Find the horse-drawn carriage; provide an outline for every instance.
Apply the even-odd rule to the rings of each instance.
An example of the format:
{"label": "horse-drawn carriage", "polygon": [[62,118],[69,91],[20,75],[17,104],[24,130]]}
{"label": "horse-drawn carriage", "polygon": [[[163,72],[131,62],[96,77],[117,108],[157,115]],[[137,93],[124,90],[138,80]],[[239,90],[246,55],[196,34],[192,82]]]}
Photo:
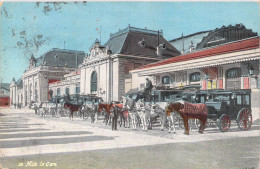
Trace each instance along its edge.
{"label": "horse-drawn carriage", "polygon": [[231,120],[236,120],[236,122],[238,126],[241,130],[249,130],[252,124],[251,103],[251,90],[240,89],[240,90],[219,91],[211,92],[208,99],[205,103],[207,105],[208,109],[208,119],[209,119],[217,124],[219,128],[222,132],[226,132],[230,128],[231,122]]}
{"label": "horse-drawn carriage", "polygon": [[45,115],[52,115],[54,117],[59,118],[61,115],[61,110],[60,112],[61,105],[59,105],[59,99],[57,98],[53,98],[48,101],[43,102],[36,104],[38,103],[34,103],[34,108],[37,114],[41,116],[41,117],[45,117]]}
{"label": "horse-drawn carriage", "polygon": [[89,118],[89,117],[91,118],[91,122],[94,122],[95,121],[95,117],[96,115],[96,120],[97,122],[98,115],[98,111],[97,111],[99,103],[103,102],[102,101],[102,98],[92,94],[88,94],[90,95],[81,95],[80,98],[81,99],[83,100],[83,104],[80,112],[80,116],[85,120]]}

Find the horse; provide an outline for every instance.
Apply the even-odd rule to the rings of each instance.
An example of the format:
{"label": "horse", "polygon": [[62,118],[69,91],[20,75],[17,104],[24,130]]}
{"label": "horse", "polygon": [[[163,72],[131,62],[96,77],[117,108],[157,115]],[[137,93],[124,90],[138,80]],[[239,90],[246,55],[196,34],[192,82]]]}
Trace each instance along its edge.
{"label": "horse", "polygon": [[68,101],[65,101],[64,103],[64,107],[65,109],[69,109],[70,112],[69,119],[73,121],[73,113],[81,110],[83,102],[81,103],[76,104]]}
{"label": "horse", "polygon": [[152,103],[145,104],[144,106],[146,115],[148,118],[148,128],[151,129],[152,129],[152,125],[156,119],[157,121],[158,117],[161,125],[161,131],[164,130],[164,127],[166,119],[165,106],[166,108],[167,103],[156,103],[152,102]]}
{"label": "horse", "polygon": [[142,129],[143,131],[147,131],[148,129],[148,125],[150,117],[150,115],[149,111],[145,111],[145,104],[144,99],[139,99],[136,103],[137,114],[138,114],[141,120],[142,125]]}
{"label": "horse", "polygon": [[[80,113],[80,117],[82,117],[85,121],[89,116],[91,119],[91,123],[94,123],[95,121],[95,116],[97,109],[97,105],[91,104],[87,104],[83,106],[82,105],[82,109]],[[97,118],[96,121],[97,123]]]}
{"label": "horse", "polygon": [[104,110],[106,111],[105,118],[104,120],[107,126],[107,124],[110,125],[111,123],[111,114],[110,116],[111,112],[111,108],[115,105],[112,103],[100,103],[98,106],[98,112],[100,112]]}
{"label": "horse", "polygon": [[135,101],[132,99],[131,98],[122,96],[123,104],[123,109],[128,111],[129,113],[129,115],[131,119],[132,126],[132,130],[137,130],[137,117],[138,115],[136,110]]}
{"label": "horse", "polygon": [[173,134],[174,133],[176,133],[175,124],[175,123],[177,120],[177,112],[176,111],[170,112],[170,111],[166,113],[166,115],[168,122],[168,126],[169,130],[168,128],[168,133],[171,133],[173,128]]}
{"label": "horse", "polygon": [[128,111],[123,109],[123,104],[116,104],[117,108],[118,107],[119,123],[120,127],[123,125],[125,128],[129,128],[130,126],[130,120],[129,113]]}
{"label": "horse", "polygon": [[182,117],[185,129],[184,135],[185,134],[189,135],[189,128],[188,119],[196,119],[200,120],[201,126],[200,124],[199,133],[203,133],[203,131],[206,126],[207,118],[208,114],[208,110],[206,105],[204,104],[194,104],[186,102],[173,102],[175,103],[171,103],[167,106],[166,107],[166,113],[169,114],[172,112],[176,112]]}

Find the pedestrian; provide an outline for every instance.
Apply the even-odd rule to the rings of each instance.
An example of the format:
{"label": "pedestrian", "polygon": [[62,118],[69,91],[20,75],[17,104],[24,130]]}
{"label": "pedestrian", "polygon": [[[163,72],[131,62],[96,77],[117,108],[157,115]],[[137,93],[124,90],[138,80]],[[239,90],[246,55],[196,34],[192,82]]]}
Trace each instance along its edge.
{"label": "pedestrian", "polygon": [[111,112],[112,124],[112,130],[117,130],[117,126],[118,112],[118,108],[115,103],[113,109],[112,107],[110,114]]}

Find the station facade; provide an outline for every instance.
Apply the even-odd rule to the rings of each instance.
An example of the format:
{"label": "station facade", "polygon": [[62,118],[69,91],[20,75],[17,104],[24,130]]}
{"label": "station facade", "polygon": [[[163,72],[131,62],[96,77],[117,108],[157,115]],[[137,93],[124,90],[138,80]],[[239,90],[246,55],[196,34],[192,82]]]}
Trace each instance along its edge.
{"label": "station facade", "polygon": [[163,36],[163,32],[131,27],[130,24],[127,28],[110,35],[110,39],[102,46],[97,39],[90,49],[89,53],[84,60],[83,64],[80,67],[81,72],[80,83],[80,94],[95,94],[103,98],[104,101],[120,100],[122,95],[132,88],[132,79],[129,71],[144,65],[180,55],[180,52],[167,41]]}
{"label": "station facade", "polygon": [[168,59],[141,67],[132,71],[132,78],[136,80],[132,83],[133,88],[137,88],[141,90],[146,78],[150,78],[155,86],[163,86],[166,88],[177,88],[190,85],[194,85],[201,86],[201,89],[223,89],[227,90],[240,89],[251,89],[252,93],[251,92],[252,109],[255,113],[254,117],[259,117],[260,108],[259,104],[260,100],[260,82],[259,69],[260,65],[259,60],[260,59],[259,36],[227,43],[184,54],[177,57]]}
{"label": "station facade", "polygon": [[50,96],[49,84],[59,81],[64,79],[64,75],[68,74],[77,70],[78,65],[82,63],[85,56],[85,52],[79,51],[53,48],[42,55],[37,59],[32,55],[29,61],[29,65],[27,70],[23,73],[22,78],[17,81],[13,80],[10,86],[10,93],[11,105],[16,105],[29,106],[30,103],[35,102],[39,102],[48,101]]}
{"label": "station facade", "polygon": [[259,37],[252,30],[246,29],[244,25],[240,24],[233,26],[223,26],[214,30],[204,31],[184,36],[168,41],[163,37],[163,32],[145,29],[135,28],[129,25],[127,28],[110,35],[110,39],[103,45],[97,39],[90,48],[88,55],[84,52],[71,50],[59,49],[54,48],[38,58],[31,57],[28,69],[23,74],[22,78],[17,81],[13,80],[10,86],[10,96],[12,105],[19,104],[26,107],[32,101],[37,102],[48,101],[51,91],[54,95],[62,96],[67,92],[72,95],[77,94],[85,95],[92,94],[102,97],[104,101],[115,101],[120,100],[122,95],[132,89],[141,90],[145,87],[145,79],[148,77],[155,86],[162,86],[168,88],[176,88],[191,85],[196,85],[201,86],[201,89],[252,89],[252,109],[256,112],[260,112],[260,109],[258,104],[260,92],[259,69],[260,65],[259,61],[260,57],[259,48]]}

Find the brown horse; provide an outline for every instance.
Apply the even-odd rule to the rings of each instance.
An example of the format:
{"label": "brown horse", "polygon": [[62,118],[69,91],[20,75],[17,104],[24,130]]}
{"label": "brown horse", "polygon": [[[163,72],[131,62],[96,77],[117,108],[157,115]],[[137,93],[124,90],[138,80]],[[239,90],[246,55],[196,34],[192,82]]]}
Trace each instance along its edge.
{"label": "brown horse", "polygon": [[111,108],[115,106],[114,105],[113,103],[100,103],[98,106],[98,112],[100,112],[104,110],[106,111],[105,118],[104,120],[107,126],[107,124],[110,125],[111,123]]}
{"label": "brown horse", "polygon": [[196,119],[200,120],[201,126],[200,124],[199,133],[203,133],[203,131],[206,125],[208,112],[207,106],[204,104],[193,104],[186,102],[182,103],[178,102],[174,103],[170,103],[166,108],[166,112],[168,116],[170,113],[175,111],[176,112],[182,117],[185,129],[185,133],[183,134],[189,134],[188,120],[189,118]]}
{"label": "brown horse", "polygon": [[119,120],[119,124],[121,128],[122,124],[125,128],[129,128],[130,126],[130,121],[129,114],[128,110],[123,109],[123,104],[120,103],[115,105],[117,106],[119,111],[118,110]]}

